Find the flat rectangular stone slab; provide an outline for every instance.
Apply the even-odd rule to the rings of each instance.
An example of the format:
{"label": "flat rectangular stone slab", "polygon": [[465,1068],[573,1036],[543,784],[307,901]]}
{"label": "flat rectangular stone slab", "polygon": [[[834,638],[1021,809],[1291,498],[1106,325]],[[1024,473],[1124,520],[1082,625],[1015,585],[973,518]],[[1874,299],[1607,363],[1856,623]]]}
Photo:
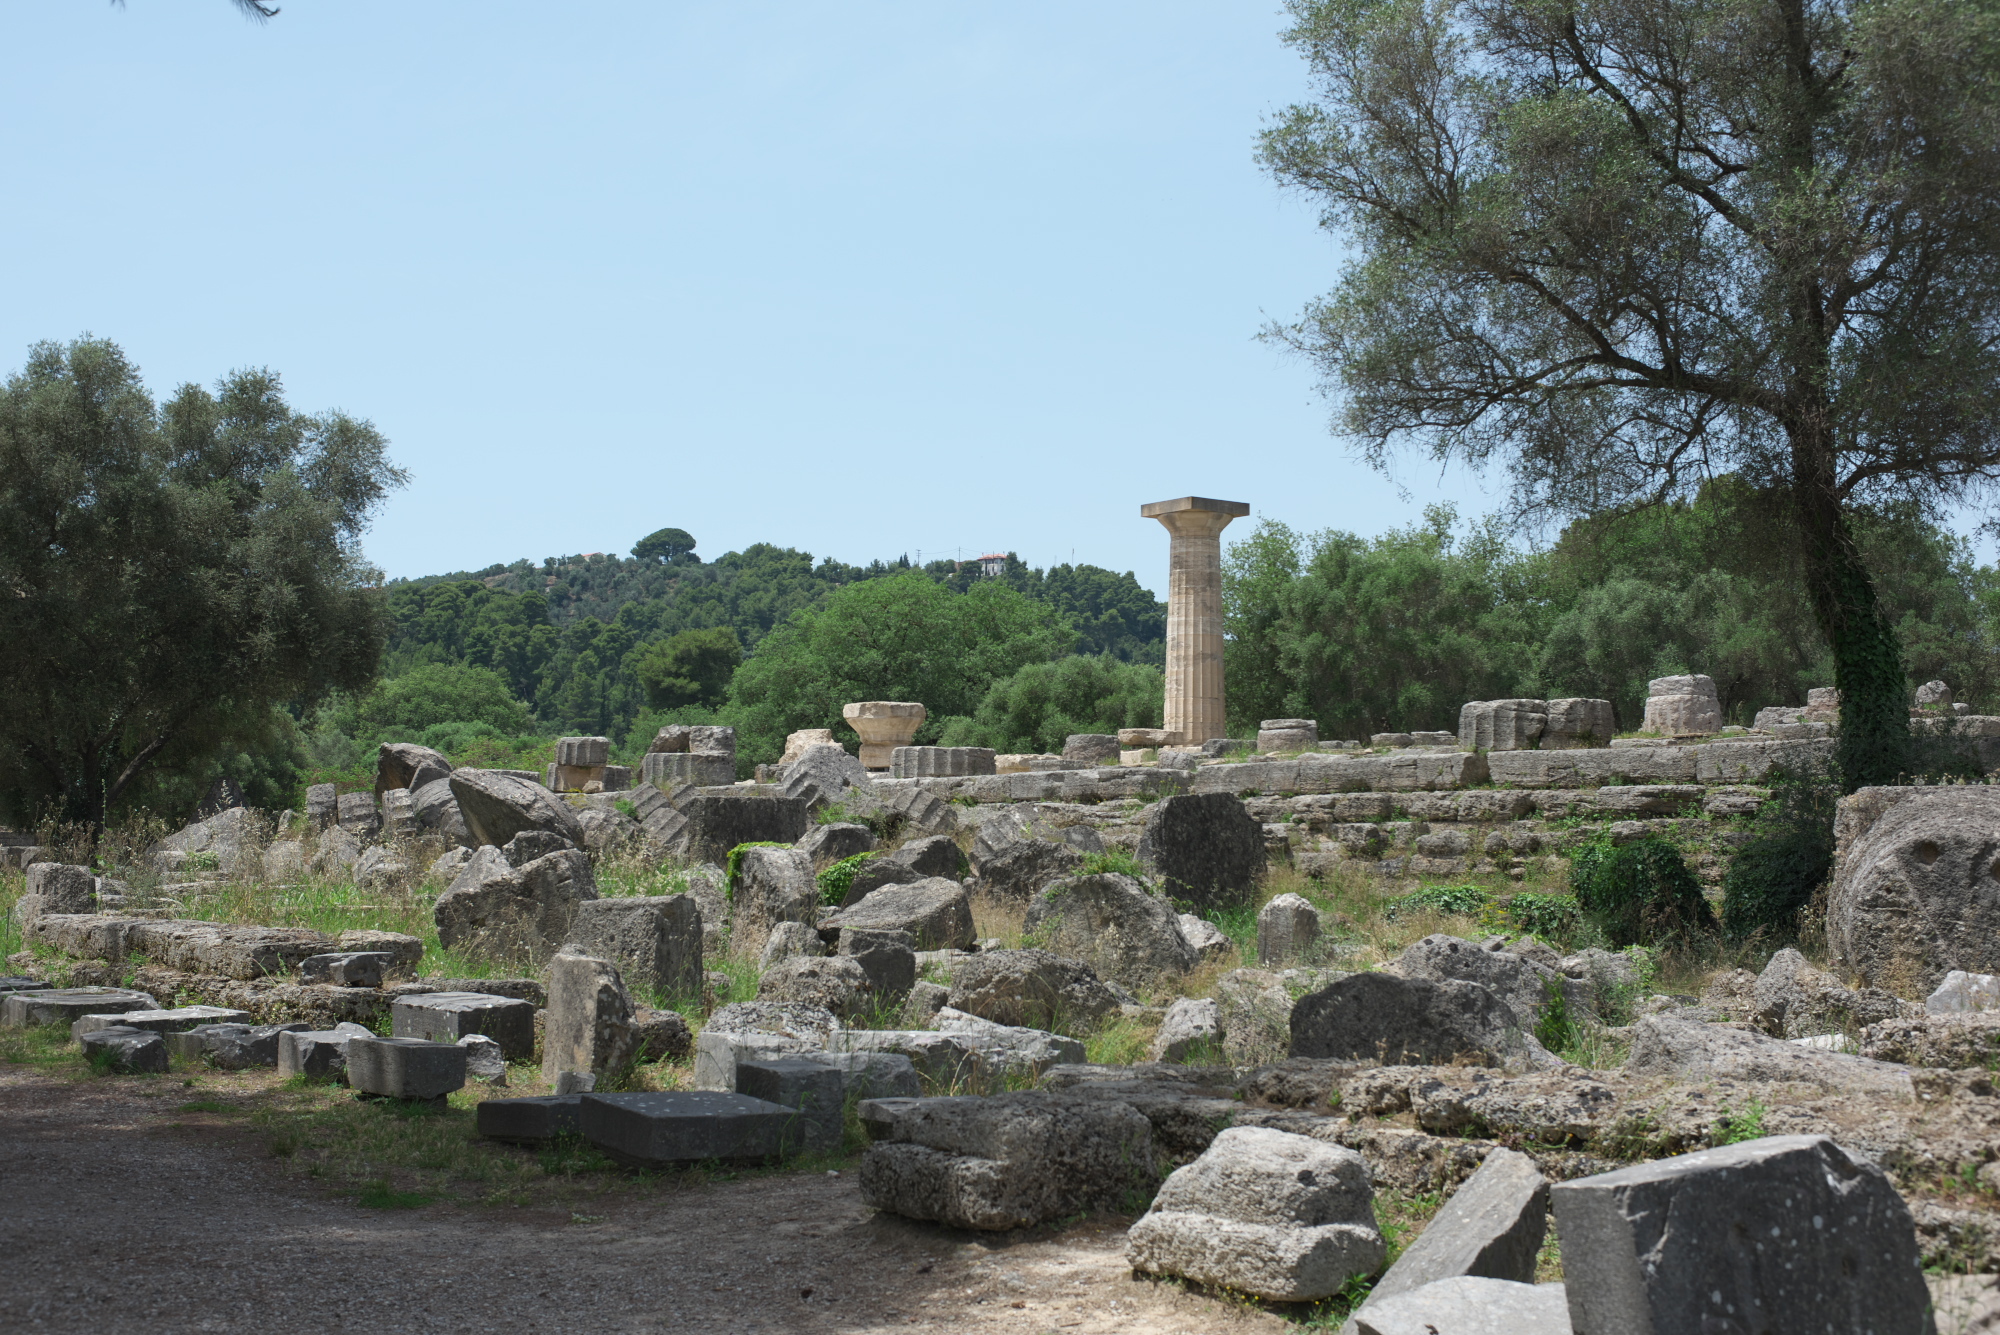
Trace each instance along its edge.
{"label": "flat rectangular stone slab", "polygon": [[134,1010],[159,1010],[159,1002],[148,994],[128,989],[104,987],[87,987],[12,993],[0,1002],[0,1027],[30,1027],[54,1024],[70,1024],[84,1015],[122,1013]]}
{"label": "flat rectangular stone slab", "polygon": [[0,996],[15,992],[49,991],[51,985],[43,981],[20,976],[0,976]]}
{"label": "flat rectangular stone slab", "polygon": [[548,1141],[561,1134],[580,1134],[579,1106],[582,1094],[484,1100],[476,1108],[476,1127],[480,1135],[497,1140],[528,1144]]}
{"label": "flat rectangular stone slab", "polygon": [[469,1034],[483,1034],[498,1043],[508,1060],[528,1059],[534,1050],[534,1007],[530,1002],[479,992],[441,992],[404,995],[392,1002],[392,1031],[394,1036],[452,1044]]}
{"label": "flat rectangular stone slab", "polygon": [[278,1037],[277,1062],[279,1074],[284,1077],[304,1076],[314,1078],[346,1078],[346,1047],[354,1037],[370,1037],[370,1032],[358,1025],[345,1024],[332,1030],[282,1032]]}
{"label": "flat rectangular stone slab", "polygon": [[467,1066],[467,1051],[455,1045],[401,1037],[384,1038],[355,1036],[346,1045],[346,1062],[349,1087],[360,1093],[407,1099],[436,1099],[465,1086]]}
{"label": "flat rectangular stone slab", "polygon": [[721,1162],[766,1162],[798,1149],[812,1132],[798,1111],[741,1094],[695,1091],[685,1092],[580,1095],[580,1129],[583,1136],[612,1157],[640,1165]]}
{"label": "flat rectangular stone slab", "polygon": [[170,1055],[190,1060],[205,1060],[222,1069],[246,1069],[253,1066],[276,1067],[281,1034],[310,1030],[306,1022],[288,1022],[276,1025],[256,1026],[245,1023],[215,1023],[199,1025],[184,1031],[166,1033],[165,1039]]}
{"label": "flat rectangular stone slab", "polygon": [[76,1039],[83,1033],[117,1024],[162,1034],[178,1033],[206,1024],[247,1024],[252,1018],[249,1012],[237,1009],[207,1006],[194,1006],[172,1009],[140,1009],[117,1013],[83,1015],[71,1023],[72,1038]]}

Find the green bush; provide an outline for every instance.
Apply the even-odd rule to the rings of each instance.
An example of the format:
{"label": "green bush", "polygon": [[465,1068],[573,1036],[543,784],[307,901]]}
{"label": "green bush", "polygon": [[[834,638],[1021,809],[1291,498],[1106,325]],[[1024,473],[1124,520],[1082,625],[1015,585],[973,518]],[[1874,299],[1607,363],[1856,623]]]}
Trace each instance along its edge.
{"label": "green bush", "polygon": [[1150,880],[1148,873],[1138,862],[1134,854],[1129,850],[1114,847],[1099,853],[1086,855],[1080,869],[1080,875],[1120,874],[1144,881]]}
{"label": "green bush", "polygon": [[1789,776],[1774,785],[1773,798],[1756,817],[1753,839],[1733,855],[1724,878],[1723,928],[1732,939],[1758,938],[1773,947],[1797,939],[1802,911],[1831,872],[1834,847],[1833,822],[1840,786],[1828,775]]}
{"label": "green bush", "polygon": [[1521,892],[1513,895],[1506,905],[1507,918],[1520,931],[1552,941],[1568,940],[1579,926],[1579,905],[1575,897],[1570,895]]}
{"label": "green bush", "polygon": [[1717,924],[1700,886],[1677,847],[1662,838],[1652,837],[1615,847],[1605,835],[1573,852],[1569,881],[1583,916],[1602,931],[1615,949],[1635,945],[1683,945],[1716,932]]}
{"label": "green bush", "polygon": [[1393,919],[1414,911],[1431,911],[1460,916],[1477,916],[1493,902],[1492,894],[1475,884],[1428,886],[1390,901],[1386,909],[1386,916]]}
{"label": "green bush", "polygon": [[822,870],[816,878],[820,901],[823,906],[838,907],[843,901],[862,862],[877,855],[873,852],[863,852],[838,861]]}

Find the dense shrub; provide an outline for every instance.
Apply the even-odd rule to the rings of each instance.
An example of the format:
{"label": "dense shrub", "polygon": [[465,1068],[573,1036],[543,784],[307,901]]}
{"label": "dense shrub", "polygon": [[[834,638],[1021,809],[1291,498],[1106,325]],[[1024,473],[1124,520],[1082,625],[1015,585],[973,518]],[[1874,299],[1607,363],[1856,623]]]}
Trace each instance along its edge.
{"label": "dense shrub", "polygon": [[1701,887],[1676,846],[1656,836],[1616,847],[1603,835],[1573,852],[1568,879],[1583,916],[1603,932],[1614,948],[1640,945],[1655,946],[1684,945],[1715,932],[1718,927]]}
{"label": "dense shrub", "polygon": [[1840,785],[1824,773],[1789,776],[1774,784],[1773,797],[1756,816],[1753,839],[1736,851],[1725,874],[1722,925],[1730,938],[1759,937],[1766,945],[1777,946],[1797,939],[1800,915],[1830,873],[1834,848],[1833,823]]}

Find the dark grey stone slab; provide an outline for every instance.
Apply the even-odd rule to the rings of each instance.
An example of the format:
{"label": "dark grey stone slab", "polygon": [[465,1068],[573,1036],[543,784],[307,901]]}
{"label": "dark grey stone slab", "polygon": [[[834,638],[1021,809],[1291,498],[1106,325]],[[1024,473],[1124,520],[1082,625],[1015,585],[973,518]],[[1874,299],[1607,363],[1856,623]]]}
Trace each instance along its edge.
{"label": "dark grey stone slab", "polygon": [[765,1162],[799,1150],[813,1132],[797,1110],[741,1094],[696,1091],[662,1093],[582,1094],[579,1125],[583,1136],[608,1154],[627,1162],[648,1165],[704,1162]]}
{"label": "dark grey stone slab", "polygon": [[827,1151],[840,1143],[843,1125],[846,1080],[844,1072],[829,1064],[807,1056],[738,1062],[736,1070],[736,1092],[799,1111],[807,1132],[804,1148]]}
{"label": "dark grey stone slab", "polygon": [[484,1100],[476,1108],[476,1126],[480,1135],[499,1140],[528,1144],[544,1142],[562,1134],[580,1134],[579,1107],[581,1094]]}
{"label": "dark grey stone slab", "polygon": [[465,1085],[467,1066],[467,1051],[455,1045],[400,1037],[385,1038],[355,1036],[346,1045],[347,1084],[359,1093],[406,1099],[437,1099]]}
{"label": "dark grey stone slab", "polygon": [[21,976],[0,976],[0,995],[17,992],[29,992],[50,990],[51,985],[43,981]]}
{"label": "dark grey stone slab", "polygon": [[167,1010],[157,1009],[138,1009],[117,1013],[84,1015],[71,1022],[72,1038],[92,1030],[121,1025],[163,1034],[176,1033],[204,1025],[221,1023],[244,1024],[252,1018],[249,1012],[237,1009],[206,1006],[193,1006]]}
{"label": "dark grey stone slab", "polygon": [[1527,1154],[1496,1147],[1375,1285],[1362,1308],[1363,1314],[1386,1299],[1445,1279],[1467,1276],[1532,1285],[1546,1228],[1549,1184]]}
{"label": "dark grey stone slab", "polygon": [[351,987],[380,988],[383,975],[394,963],[394,956],[387,952],[360,951],[331,953],[308,957],[300,962],[300,982],[308,984],[322,984]]}
{"label": "dark grey stone slab", "polygon": [[128,989],[104,987],[86,987],[13,993],[0,1002],[0,1027],[30,1027],[53,1024],[69,1024],[87,1014],[107,1014],[138,1010],[158,1010],[160,1005],[151,995]]}
{"label": "dark grey stone slab", "polygon": [[331,1030],[305,1030],[280,1032],[278,1043],[278,1073],[284,1077],[303,1076],[319,1079],[346,1079],[346,1046],[354,1037],[369,1037],[371,1032],[359,1025],[344,1023]]}
{"label": "dark grey stone slab", "polygon": [[165,1073],[169,1068],[169,1055],[162,1036],[158,1033],[127,1026],[115,1026],[86,1033],[77,1038],[87,1059],[110,1053],[113,1069],[122,1073]]}
{"label": "dark grey stone slab", "polygon": [[483,1034],[498,1043],[509,1060],[527,1059],[534,1052],[534,1006],[526,1001],[480,992],[437,992],[400,996],[391,1004],[393,1036],[453,1044],[468,1034]]}

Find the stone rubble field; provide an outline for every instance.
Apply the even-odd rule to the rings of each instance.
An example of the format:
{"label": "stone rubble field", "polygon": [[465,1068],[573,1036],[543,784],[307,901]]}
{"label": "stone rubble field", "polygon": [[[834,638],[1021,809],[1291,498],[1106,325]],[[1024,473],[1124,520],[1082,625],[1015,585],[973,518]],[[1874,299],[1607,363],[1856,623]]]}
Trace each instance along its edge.
{"label": "stone rubble field", "polygon": [[[1670,838],[1711,888],[1778,774],[1816,763],[1831,745],[1827,700],[1726,732],[1696,676],[1656,681],[1647,738],[1610,740],[1603,701],[1490,701],[1467,705],[1460,732],[1322,744],[1309,720],[1270,720],[1258,740],[1175,749],[1166,734],[1073,738],[1062,758],[904,745],[921,708],[881,704],[873,771],[826,736],[803,734],[755,781],[736,784],[730,729],[666,728],[636,773],[610,764],[604,738],[566,738],[546,773],[459,769],[421,746],[383,745],[375,793],[312,790],[302,817],[228,809],[157,841],[109,875],[15,844],[19,950],[0,985],[6,1210],[0,1327],[234,1330],[280,1302],[272,1261],[334,1262],[346,1295],[332,1324],[475,1330],[584,1318],[605,1329],[1253,1330],[1305,1323],[1357,1332],[2000,1331],[2000,792],[1984,785],[1866,789],[1841,801],[1822,963],[1791,949],[1664,973],[1654,952],[1557,948],[1407,892],[1426,880],[1552,885],[1582,842]],[[1959,716],[1961,735],[2000,766],[2000,719]],[[202,1215],[200,1264],[154,1244]],[[434,1137],[404,1161],[381,1128]]]}

